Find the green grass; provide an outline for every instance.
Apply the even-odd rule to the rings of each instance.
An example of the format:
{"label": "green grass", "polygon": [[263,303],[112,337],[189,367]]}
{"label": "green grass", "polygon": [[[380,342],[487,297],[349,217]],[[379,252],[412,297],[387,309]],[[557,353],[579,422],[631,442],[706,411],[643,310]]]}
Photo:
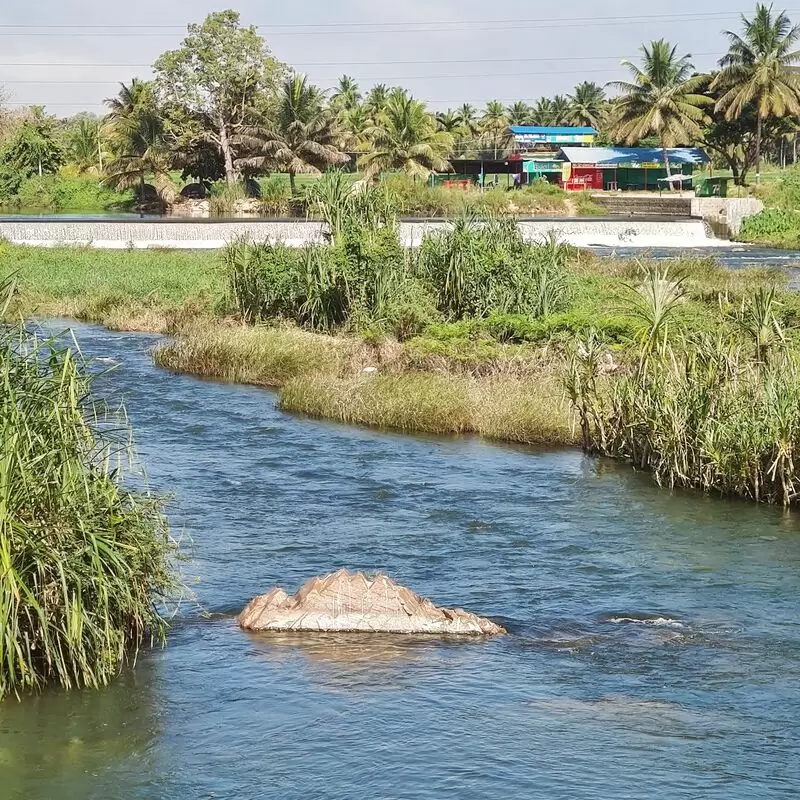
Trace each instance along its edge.
{"label": "green grass", "polygon": [[111,416],[91,400],[92,381],[73,344],[68,340],[38,339],[21,326],[0,329],[0,616],[0,696],[38,690],[51,683],[68,688],[97,687],[108,683],[145,643],[163,643],[167,627],[153,603],[175,587],[170,561],[175,553],[157,499],[127,490],[123,482],[128,453],[127,424],[123,414]]}
{"label": "green grass", "polygon": [[224,283],[214,253],[158,250],[138,251],[111,251],[77,247],[39,248],[0,244],[0,273],[14,274],[18,291],[16,307],[29,316],[69,316],[105,324],[110,327],[161,331],[169,327],[169,320],[184,315],[210,315],[214,312],[224,292]]}

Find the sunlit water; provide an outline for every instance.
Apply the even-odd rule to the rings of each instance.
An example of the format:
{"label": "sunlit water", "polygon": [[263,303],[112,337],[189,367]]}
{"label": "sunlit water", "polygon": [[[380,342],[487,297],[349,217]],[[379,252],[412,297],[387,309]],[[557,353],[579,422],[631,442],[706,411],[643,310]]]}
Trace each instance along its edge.
{"label": "sunlit water", "polygon": [[[198,798],[715,798],[724,799],[795,798],[800,776],[800,534],[796,521],[773,509],[657,490],[646,477],[572,452],[541,452],[472,440],[407,437],[300,419],[276,411],[272,393],[159,373],[147,354],[153,338],[78,327],[84,353],[119,363],[102,388],[125,398],[152,485],[175,494],[169,510],[174,530],[193,554],[185,575],[198,600],[177,617],[167,650],[144,654],[136,667],[104,692],[56,693],[0,705],[0,797],[194,800]],[[442,604],[460,605],[504,622],[512,635],[488,641],[461,642],[396,638],[261,638],[240,632],[232,616],[253,596],[279,583],[293,590],[307,578],[341,566],[386,572]]]}

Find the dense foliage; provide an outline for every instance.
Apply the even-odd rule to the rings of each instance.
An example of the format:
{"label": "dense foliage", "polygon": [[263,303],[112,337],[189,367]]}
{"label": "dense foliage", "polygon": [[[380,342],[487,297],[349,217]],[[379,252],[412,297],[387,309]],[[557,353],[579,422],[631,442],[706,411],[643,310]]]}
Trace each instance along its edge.
{"label": "dense foliage", "polygon": [[468,104],[436,114],[401,88],[379,84],[365,92],[346,74],[330,94],[276,59],[256,28],[243,25],[237,11],[212,12],[201,24],[191,24],[180,47],[164,53],[154,62],[155,81],[133,80],[107,101],[109,112],[104,121],[82,114],[70,120],[56,120],[37,107],[12,116],[0,113],[0,203],[15,195],[24,179],[55,172],[67,160],[76,173],[97,175],[110,187],[123,190],[152,183],[164,202],[174,201],[178,189],[177,176],[202,183],[207,191],[221,178],[230,186],[275,172],[288,172],[293,196],[303,191],[294,176],[346,165],[371,179],[397,171],[421,178],[449,171],[452,158],[504,158],[513,148],[509,125],[570,125],[595,127],[605,143],[658,144],[665,149],[681,145],[703,145],[733,172],[736,182],[743,184],[753,166],[758,174],[762,156],[783,163],[796,160],[800,85],[795,73],[800,54],[795,48],[799,33],[786,14],[759,3],[752,18],[742,15],[740,32],[726,31],[730,48],[713,75],[696,75],[688,57],[678,56],[678,47],[660,38],[642,47],[642,64],[624,61],[632,79],[604,87],[582,80],[570,94],[541,98],[534,103],[489,101],[482,111]]}

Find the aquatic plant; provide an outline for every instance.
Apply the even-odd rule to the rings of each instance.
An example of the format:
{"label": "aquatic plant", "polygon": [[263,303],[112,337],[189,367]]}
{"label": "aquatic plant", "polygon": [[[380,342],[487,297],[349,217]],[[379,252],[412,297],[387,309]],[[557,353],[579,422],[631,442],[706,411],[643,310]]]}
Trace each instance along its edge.
{"label": "aquatic plant", "polygon": [[39,689],[51,682],[69,688],[106,685],[145,643],[164,643],[167,626],[155,603],[176,586],[170,563],[175,553],[157,498],[127,489],[122,479],[129,452],[129,430],[123,415],[107,413],[89,397],[93,382],[73,343],[61,338],[42,338],[20,326],[0,330],[0,696]]}

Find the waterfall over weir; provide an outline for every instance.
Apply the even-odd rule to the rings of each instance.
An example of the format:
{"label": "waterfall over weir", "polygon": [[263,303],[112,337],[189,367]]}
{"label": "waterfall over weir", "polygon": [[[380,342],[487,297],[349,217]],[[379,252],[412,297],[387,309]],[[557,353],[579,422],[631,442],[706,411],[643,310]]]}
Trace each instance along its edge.
{"label": "waterfall over weir", "polygon": [[[188,249],[217,249],[238,238],[259,241],[279,242],[296,247],[326,241],[326,226],[322,222],[299,220],[266,220],[190,221],[175,219],[139,220],[79,220],[0,218],[0,238],[16,244],[51,247],[63,245],[86,246],[104,249],[136,249],[159,248]],[[521,220],[518,225],[528,241],[542,241],[553,233],[562,241],[578,246],[665,248],[692,248],[724,245],[726,241],[713,238],[701,219],[633,218],[544,218]],[[448,223],[443,220],[403,221],[400,225],[400,238],[404,245],[417,248],[426,233],[442,229]]]}

